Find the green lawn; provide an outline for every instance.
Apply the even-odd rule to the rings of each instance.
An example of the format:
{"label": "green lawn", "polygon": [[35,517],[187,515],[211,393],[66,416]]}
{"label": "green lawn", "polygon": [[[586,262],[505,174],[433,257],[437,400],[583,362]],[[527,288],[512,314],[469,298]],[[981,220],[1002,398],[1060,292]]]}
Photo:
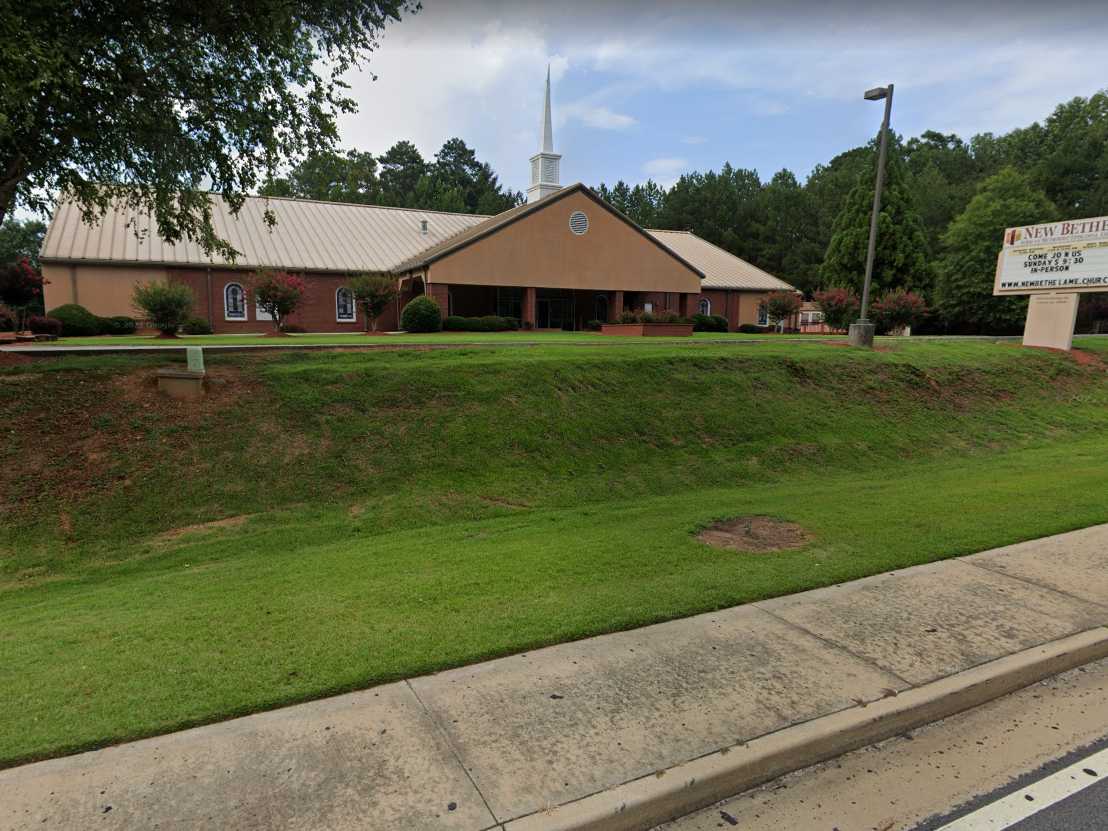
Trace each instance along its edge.
{"label": "green lawn", "polygon": [[[0,451],[6,522],[0,528],[0,691],[9,717],[0,724],[0,762],[8,764],[150,734],[565,640],[727,606],[1108,520],[1103,434],[1108,424],[1108,386],[1102,364],[1082,365],[1066,356],[983,342],[896,343],[889,352],[863,353],[822,344],[778,342],[745,346],[644,344],[634,350],[484,349],[419,352],[342,352],[212,356],[213,394],[199,409],[169,405],[154,396],[148,382],[155,357],[63,358],[0,371],[0,416],[16,428]],[[813,534],[813,543],[795,552],[759,555],[714,551],[694,541],[693,532],[715,518],[764,513],[799,522]],[[173,530],[227,518],[231,524],[177,535]],[[1082,342],[1108,357],[1108,344]]]}
{"label": "green lawn", "polygon": [[[411,334],[405,333],[371,336],[361,333],[315,334],[291,334],[283,339],[254,334],[232,335],[182,336],[170,341],[153,335],[70,337],[39,344],[45,346],[107,346],[232,345],[382,345],[468,343],[495,344],[526,342],[548,344],[608,343],[633,344],[665,342],[679,343],[688,342],[690,338],[619,338],[591,332],[450,332]],[[781,338],[773,334],[711,333],[699,332],[693,334],[693,340],[751,341]],[[796,337],[823,339],[830,336],[805,335]]]}

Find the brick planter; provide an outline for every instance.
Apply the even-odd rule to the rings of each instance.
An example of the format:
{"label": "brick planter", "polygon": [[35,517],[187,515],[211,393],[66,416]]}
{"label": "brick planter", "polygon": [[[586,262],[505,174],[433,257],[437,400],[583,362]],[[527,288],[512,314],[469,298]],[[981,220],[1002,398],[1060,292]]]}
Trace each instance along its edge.
{"label": "brick planter", "polygon": [[628,336],[691,336],[693,332],[693,323],[633,323],[631,324],[602,324],[600,332],[605,335]]}

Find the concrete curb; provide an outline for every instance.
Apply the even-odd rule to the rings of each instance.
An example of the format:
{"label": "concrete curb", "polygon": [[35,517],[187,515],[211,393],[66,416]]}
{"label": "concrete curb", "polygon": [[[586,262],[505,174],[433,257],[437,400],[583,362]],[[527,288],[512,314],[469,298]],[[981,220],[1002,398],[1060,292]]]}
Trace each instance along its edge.
{"label": "concrete curb", "polygon": [[640,831],[694,811],[789,773],[966,710],[1078,666],[1108,657],[1108,627],[1098,627],[1007,656],[939,680],[903,691],[899,695],[824,716],[718,751],[563,805],[503,823],[504,831]]}

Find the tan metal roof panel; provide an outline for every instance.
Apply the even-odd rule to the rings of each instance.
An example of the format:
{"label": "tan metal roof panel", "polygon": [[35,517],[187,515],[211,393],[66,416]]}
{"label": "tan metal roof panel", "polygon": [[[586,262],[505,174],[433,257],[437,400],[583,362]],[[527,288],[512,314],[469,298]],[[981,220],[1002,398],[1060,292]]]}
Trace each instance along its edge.
{"label": "tan metal roof panel", "polygon": [[706,275],[702,282],[702,289],[781,290],[795,290],[793,286],[717,246],[687,231],[674,231],[648,229],[649,233],[680,256],[700,269]]}
{"label": "tan metal roof panel", "polygon": [[[248,197],[236,218],[222,199],[213,196],[213,225],[217,233],[241,253],[233,265],[246,268],[268,267],[338,272],[385,272],[422,251],[486,220],[486,216],[353,204],[279,198]],[[114,206],[93,226],[83,222],[77,205],[65,201],[57,206],[42,246],[41,259],[49,261],[191,265],[229,265],[222,256],[207,257],[194,242],[166,243],[157,234],[148,212],[135,212],[124,206]],[[263,220],[267,206],[277,217],[277,225],[270,229]],[[428,220],[427,234],[421,232],[421,220]]]}

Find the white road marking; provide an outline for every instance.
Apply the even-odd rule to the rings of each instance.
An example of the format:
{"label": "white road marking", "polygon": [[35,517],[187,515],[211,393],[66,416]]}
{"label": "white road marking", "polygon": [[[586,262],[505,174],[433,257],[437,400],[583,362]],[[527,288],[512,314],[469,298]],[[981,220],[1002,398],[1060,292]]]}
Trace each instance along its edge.
{"label": "white road marking", "polygon": [[1001,831],[1023,820],[1108,777],[1108,748],[1098,752],[1030,785],[941,827],[938,831]]}

